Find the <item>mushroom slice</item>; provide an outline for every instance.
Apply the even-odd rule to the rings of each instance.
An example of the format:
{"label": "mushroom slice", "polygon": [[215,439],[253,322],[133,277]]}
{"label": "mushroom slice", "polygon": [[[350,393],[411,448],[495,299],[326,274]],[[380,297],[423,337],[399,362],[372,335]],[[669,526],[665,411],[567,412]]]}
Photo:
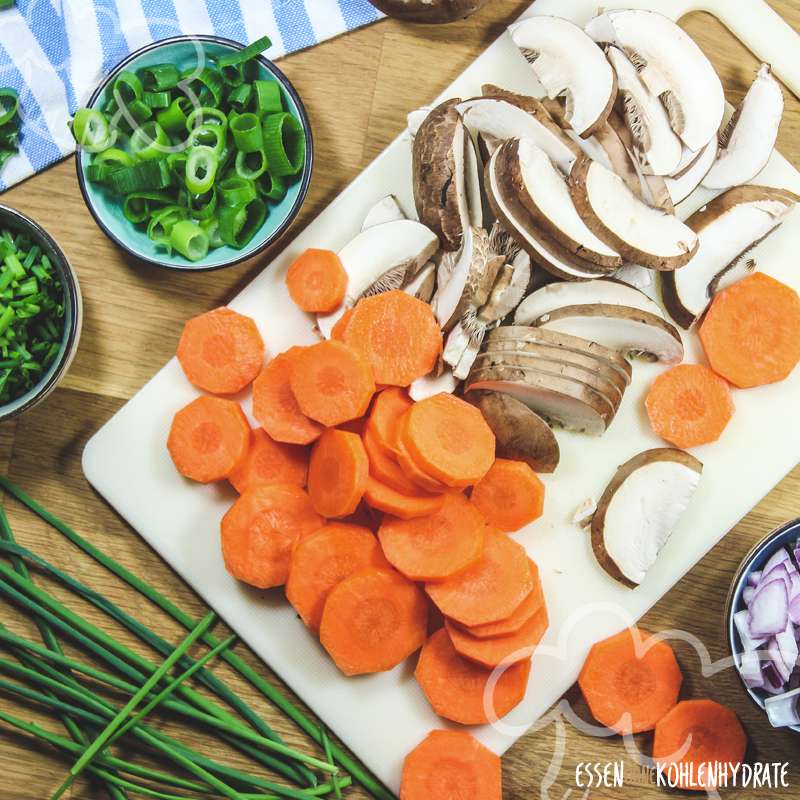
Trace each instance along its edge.
{"label": "mushroom slice", "polygon": [[536,473],[551,473],[555,471],[560,459],[559,445],[551,428],[543,419],[526,405],[508,394],[489,391],[475,391],[467,394],[466,399],[478,408],[495,435],[497,457],[525,461]]}
{"label": "mushroom slice", "polygon": [[590,136],[596,127],[604,122],[611,110],[617,90],[614,72],[597,46],[581,28],[566,19],[543,15],[528,18],[509,26],[511,37],[530,64],[533,71],[544,87],[549,98],[563,97],[565,102],[565,117],[571,128],[582,137]]}
{"label": "mushroom slice", "polygon": [[416,379],[409,387],[409,395],[411,399],[417,402],[440,393],[445,393],[452,394],[457,387],[459,382],[450,370],[445,370],[439,375],[430,374]]}
{"label": "mushroom slice", "polygon": [[654,271],[640,265],[628,263],[614,273],[614,279],[622,282],[640,290],[644,290],[653,284]]}
{"label": "mushroom slice", "polygon": [[372,226],[362,231],[340,250],[338,255],[348,276],[347,294],[341,306],[333,312],[317,315],[317,325],[323,337],[330,338],[331,330],[340,317],[365,293],[376,293],[396,288],[403,288],[436,251],[439,245],[437,237],[429,228],[413,220],[398,220]]}
{"label": "mushroom slice", "polygon": [[595,235],[578,214],[565,179],[546,154],[528,138],[506,142],[499,151],[497,168],[504,180],[508,192],[516,194],[524,207],[542,230],[574,254],[605,268],[614,269],[622,265],[622,257]]}
{"label": "mushroom slice", "polygon": [[487,346],[496,346],[501,340],[510,340],[526,346],[530,344],[559,349],[565,353],[563,360],[569,361],[574,354],[594,357],[608,367],[618,372],[627,386],[630,382],[632,375],[631,365],[620,352],[591,340],[558,332],[540,327],[510,325],[498,327],[487,335]]}
{"label": "mushroom slice", "polygon": [[479,228],[483,226],[483,214],[481,184],[482,170],[478,147],[469,132],[465,130],[464,137],[465,142],[464,176],[468,217],[470,225]]}
{"label": "mushroom slice", "polygon": [[518,367],[498,365],[472,369],[466,381],[466,391],[479,390],[496,391],[512,395],[550,422],[560,425],[566,429],[601,436],[613,420],[614,410],[608,399],[581,382]]}
{"label": "mushroom slice", "polygon": [[424,106],[413,110],[407,114],[407,125],[408,131],[412,139],[415,138],[420,127],[430,113],[433,109],[429,106]]}
{"label": "mushroom slice", "polygon": [[434,262],[428,261],[402,290],[426,303],[430,303],[435,290],[436,276],[436,266]]}
{"label": "mushroom slice", "polygon": [[753,83],[722,133],[719,137],[720,151],[715,162],[703,180],[703,185],[711,189],[724,189],[749,182],[763,169],[770,157],[774,148],[784,108],[784,99],[780,86],[773,76],[769,64],[762,64]]}
{"label": "mushroom slice", "polygon": [[464,231],[470,221],[465,174],[466,142],[467,135],[462,121],[456,109],[460,99],[456,98],[445,101],[431,111],[420,125],[413,140],[412,154],[413,185],[415,205],[420,221],[436,233],[444,249],[454,251],[459,249]]}
{"label": "mushroom slice", "polygon": [[743,277],[749,270],[738,270],[731,275],[732,266],[740,262],[747,262],[746,254],[757,244],[778,228],[800,198],[790,192],[774,188],[748,185],[734,188],[718,196],[688,219],[687,223],[698,235],[700,244],[697,253],[687,265],[675,273],[665,273],[662,277],[662,294],[667,310],[678,324],[687,329],[703,314],[721,277],[726,273],[728,286],[736,275]]}
{"label": "mushroom slice", "polygon": [[679,176],[665,178],[665,184],[673,203],[676,205],[685,199],[700,185],[715,161],[717,149],[716,138],[707,144],[695,157]]}
{"label": "mushroom slice", "polygon": [[394,195],[387,195],[369,209],[362,225],[362,230],[387,222],[402,220],[407,218]]}
{"label": "mushroom slice", "polygon": [[669,18],[655,11],[641,10],[611,10],[589,21],[585,29],[589,36],[598,42],[613,44],[622,50],[634,64],[644,85],[664,104],[673,130],[690,149],[697,151],[716,136],[725,111],[725,99],[721,82],[711,63],[691,37]]}
{"label": "mushroom slice", "polygon": [[543,315],[532,323],[536,326],[599,342],[607,347],[616,349],[625,354],[646,356],[670,364],[678,364],[683,360],[684,350],[680,335],[676,328],[660,316],[631,307],[598,303],[593,305],[582,305],[562,307]]}
{"label": "mushroom slice", "polygon": [[616,73],[619,87],[619,96],[626,123],[632,135],[635,147],[634,152],[642,171],[647,174],[664,175],[670,174],[677,166],[681,159],[682,149],[681,141],[672,130],[666,111],[660,100],[649,91],[642,81],[634,65],[620,49],[610,45],[606,54]]}
{"label": "mushroom slice", "polygon": [[642,583],[687,507],[698,485],[703,468],[701,462],[688,453],[672,448],[657,448],[640,453],[619,467],[600,499],[591,524],[592,547],[600,566],[613,578],[631,589]]}
{"label": "mushroom slice", "polygon": [[530,325],[538,318],[559,308],[567,306],[588,305],[599,303],[637,308],[663,318],[663,312],[658,304],[641,291],[614,279],[598,279],[593,281],[556,283],[547,285],[528,295],[517,308],[514,319],[514,325]]}
{"label": "mushroom slice", "polygon": [[575,163],[569,177],[570,192],[576,207],[590,229],[628,260],[654,269],[667,270],[677,269],[688,262],[697,248],[697,235],[675,216],[645,204],[630,191],[621,178],[600,164],[582,156]]}

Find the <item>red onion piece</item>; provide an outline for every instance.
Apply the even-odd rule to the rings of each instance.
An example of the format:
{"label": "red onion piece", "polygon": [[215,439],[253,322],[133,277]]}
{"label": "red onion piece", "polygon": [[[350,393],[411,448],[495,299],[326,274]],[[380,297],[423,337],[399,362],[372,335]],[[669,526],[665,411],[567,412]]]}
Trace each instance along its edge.
{"label": "red onion piece", "polygon": [[748,610],[744,609],[734,614],[733,619],[741,640],[743,650],[748,651],[754,651],[759,647],[766,643],[766,638],[752,638],[748,622]]}
{"label": "red onion piece", "polygon": [[788,611],[789,603],[786,584],[781,580],[774,580],[761,587],[755,595],[750,606],[747,620],[751,638],[757,638],[773,636],[786,630],[789,619]]}
{"label": "red onion piece", "polygon": [[773,695],[783,693],[783,682],[774,663],[770,660],[762,663],[762,671],[764,678],[763,690]]}
{"label": "red onion piece", "polygon": [[795,690],[770,697],[765,700],[765,707],[770,723],[775,727],[783,727],[796,725],[800,725],[800,708],[797,707],[800,700],[800,688]]}
{"label": "red onion piece", "polygon": [[781,547],[770,557],[762,569],[763,574],[765,576],[776,566],[790,560],[790,556],[788,552],[785,548]]}
{"label": "red onion piece", "polygon": [[759,570],[755,570],[750,573],[747,578],[747,583],[751,586],[757,586],[761,579],[763,572]]}
{"label": "red onion piece", "polygon": [[745,604],[749,606],[752,601],[754,595],[756,590],[755,586],[746,586],[742,592],[742,598]]}
{"label": "red onion piece", "polygon": [[741,655],[739,669],[742,679],[749,688],[762,688],[764,685],[764,676],[761,667],[761,660],[758,652],[754,650],[745,650]]}

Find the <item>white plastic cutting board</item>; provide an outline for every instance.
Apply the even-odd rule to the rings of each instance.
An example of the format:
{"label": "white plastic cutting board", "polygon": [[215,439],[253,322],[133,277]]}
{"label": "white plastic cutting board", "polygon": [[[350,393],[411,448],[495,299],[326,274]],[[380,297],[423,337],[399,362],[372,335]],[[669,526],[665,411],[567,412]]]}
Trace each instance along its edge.
{"label": "white plastic cutting board", "polygon": [[[600,440],[559,431],[562,460],[555,476],[543,476],[547,486],[546,515],[516,536],[539,565],[552,623],[533,661],[532,676],[524,702],[503,720],[503,728],[481,727],[473,733],[501,754],[573,683],[590,644],[640,618],[797,463],[800,450],[800,369],[781,384],[735,393],[736,413],[721,442],[695,450],[705,467],[700,487],[681,523],[642,586],[631,592],[612,581],[595,563],[587,535],[570,522],[576,506],[587,496],[598,497],[618,465],[639,451],[662,444],[651,432],[643,413],[643,396],[660,367],[636,362],[634,378],[611,429]],[[239,584],[225,572],[219,550],[217,525],[235,496],[227,487],[195,485],[177,475],[164,446],[173,414],[196,395],[174,358],[89,441],[83,456],[85,476],[147,542],[157,550],[388,786],[397,790],[403,756],[442,721],[433,714],[413,678],[413,659],[388,673],[352,679],[342,677],[278,591],[258,592]],[[339,249],[357,232],[370,205],[389,192],[397,195],[407,211],[412,209],[408,137],[400,136],[230,304],[234,309],[256,318],[271,355],[295,344],[315,341],[311,320],[289,300],[283,281],[286,266],[308,246]],[[505,34],[443,92],[442,97],[476,95],[485,81],[526,93],[542,94],[526,63]],[[754,253],[761,269],[799,290],[800,213],[796,212]],[[529,13],[557,13],[585,23],[598,5],[586,0],[539,0]],[[800,192],[800,175],[777,154],[757,181]],[[709,4],[640,2],[679,13]],[[710,198],[700,191],[681,208],[685,216]],[[694,336],[685,335],[688,361],[701,358]],[[750,6],[719,0],[719,5]]]}

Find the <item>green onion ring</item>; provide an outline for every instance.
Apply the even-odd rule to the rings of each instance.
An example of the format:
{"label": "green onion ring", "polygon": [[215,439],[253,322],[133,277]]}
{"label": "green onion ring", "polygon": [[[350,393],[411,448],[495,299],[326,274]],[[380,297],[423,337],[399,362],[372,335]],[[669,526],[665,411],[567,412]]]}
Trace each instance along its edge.
{"label": "green onion ring", "polygon": [[150,91],[161,91],[174,88],[178,85],[180,78],[180,74],[176,66],[172,64],[161,64],[147,67],[141,69],[143,89]]}
{"label": "green onion ring", "polygon": [[98,153],[94,159],[93,164],[98,165],[105,165],[123,167],[128,167],[134,165],[134,160],[130,154],[116,147],[112,147]]}
{"label": "green onion ring", "polygon": [[72,121],[72,132],[78,144],[88,152],[95,153],[110,148],[114,143],[116,136],[107,119],[102,113],[93,109],[83,108],[77,110]]}
{"label": "green onion ring", "polygon": [[218,188],[224,205],[229,206],[236,207],[244,205],[252,201],[256,196],[256,190],[253,182],[237,175],[233,175],[224,179],[218,183]]}
{"label": "green onion ring", "polygon": [[267,116],[263,122],[264,148],[272,175],[280,177],[295,175],[300,171],[304,163],[306,143],[305,133],[301,124],[294,116],[287,112]]}
{"label": "green onion ring", "polygon": [[205,106],[200,106],[193,109],[187,116],[185,125],[187,130],[191,131],[196,127],[203,125],[219,125],[226,129],[228,125],[228,120],[224,112],[216,108]]}
{"label": "green onion ring", "polygon": [[243,49],[232,52],[218,59],[217,63],[220,68],[223,68],[244,63],[250,60],[270,47],[272,43],[268,36],[264,36],[255,41]]}
{"label": "green onion ring", "polygon": [[275,176],[270,172],[266,171],[257,179],[256,187],[260,194],[270,200],[276,202],[280,200],[285,196],[287,188],[286,184],[283,178]]}
{"label": "green onion ring", "polygon": [[263,139],[262,126],[259,117],[253,113],[244,113],[236,116],[230,123],[230,129],[234,139],[234,142],[238,150],[243,153],[251,153],[261,150],[263,145]]}
{"label": "green onion ring", "polygon": [[245,247],[264,223],[267,215],[267,207],[259,197],[244,206],[236,207],[224,206],[220,208],[218,215],[220,236],[226,244],[237,249]]}
{"label": "green onion ring", "polygon": [[164,156],[170,147],[170,141],[165,131],[157,122],[151,121],[140,126],[133,132],[130,142],[130,149],[139,160],[150,160]]}
{"label": "green onion ring", "polygon": [[185,184],[190,194],[201,195],[209,191],[214,184],[218,167],[218,156],[212,148],[203,146],[196,146],[189,152],[186,164],[186,177]]}
{"label": "green onion ring", "polygon": [[152,109],[163,109],[169,107],[171,100],[171,93],[168,91],[144,91],[143,98],[144,103]]}
{"label": "green onion ring", "polygon": [[17,92],[12,88],[0,88],[0,126],[4,125],[12,120],[17,113],[19,108],[19,100]]}
{"label": "green onion ring", "polygon": [[173,226],[170,235],[170,242],[173,248],[189,260],[194,262],[200,260],[208,254],[209,241],[208,236],[201,226],[190,220],[182,220]]}
{"label": "green onion ring", "polygon": [[253,90],[255,94],[255,113],[262,119],[269,114],[279,113],[283,110],[281,89],[277,81],[257,80],[253,82]]}
{"label": "green onion ring", "polygon": [[116,78],[113,84],[112,91],[112,95],[119,106],[124,106],[134,100],[141,100],[143,92],[142,83],[136,74],[127,70],[123,70]]}
{"label": "green onion ring", "polygon": [[161,206],[169,204],[171,201],[169,195],[165,192],[135,192],[126,196],[123,203],[123,214],[127,220],[135,224],[141,223],[151,215],[151,204],[156,203]]}
{"label": "green onion ring", "polygon": [[156,120],[167,133],[171,135],[183,133],[186,129],[186,115],[185,110],[189,103],[188,97],[183,96],[179,96],[172,100],[170,104],[166,109],[159,111],[156,115]]}
{"label": "green onion ring", "polygon": [[193,129],[189,134],[187,142],[187,148],[191,149],[198,146],[202,146],[209,147],[217,154],[221,153],[225,143],[226,132],[220,125],[214,124],[201,124]]}
{"label": "green onion ring", "polygon": [[[261,176],[268,168],[269,162],[263,149],[252,153],[237,152],[235,160],[235,171],[237,175],[248,180],[255,180]],[[251,166],[251,163],[254,158],[257,162],[256,166]]]}
{"label": "green onion ring", "polygon": [[216,187],[212,186],[210,190],[202,195],[192,195],[189,199],[189,210],[192,217],[196,220],[201,220],[209,218],[215,214],[218,203],[218,194]]}
{"label": "green onion ring", "polygon": [[252,84],[243,83],[232,89],[228,96],[228,102],[236,112],[243,113],[249,104],[253,94]]}

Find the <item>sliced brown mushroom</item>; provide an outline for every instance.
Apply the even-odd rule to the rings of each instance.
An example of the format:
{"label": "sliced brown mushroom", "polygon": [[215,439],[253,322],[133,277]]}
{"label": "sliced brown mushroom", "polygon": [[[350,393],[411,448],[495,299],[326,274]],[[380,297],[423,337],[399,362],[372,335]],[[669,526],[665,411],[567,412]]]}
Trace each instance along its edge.
{"label": "sliced brown mushroom", "polygon": [[438,24],[448,23],[468,17],[483,6],[488,0],[369,0],[373,5],[388,16],[411,22]]}
{"label": "sliced brown mushroom", "polygon": [[488,391],[475,391],[467,394],[465,399],[477,406],[495,435],[497,457],[525,461],[536,473],[551,473],[555,471],[560,459],[559,445],[549,425],[537,414],[526,405],[510,395]]}
{"label": "sliced brown mushroom", "polygon": [[762,64],[754,81],[719,138],[720,150],[716,160],[703,180],[703,185],[711,189],[723,189],[744,184],[750,181],[763,169],[770,157],[774,148],[784,109],[784,100],[780,85],[775,79],[768,64]]}
{"label": "sliced brown mushroom", "polygon": [[676,328],[662,317],[636,308],[598,303],[593,305],[582,305],[562,307],[543,315],[533,322],[534,326],[540,327],[595,341],[626,354],[646,356],[670,364],[677,364],[683,360],[684,350],[680,335]]}
{"label": "sliced brown mushroom", "polygon": [[394,195],[387,195],[372,206],[365,216],[362,226],[362,230],[366,229],[385,222],[390,222],[405,219],[407,218]]}
{"label": "sliced brown mushroom", "polygon": [[545,89],[549,98],[563,97],[567,123],[581,136],[590,136],[598,125],[605,121],[615,100],[617,88],[614,72],[597,46],[582,29],[570,21],[559,17],[541,15],[527,18],[511,25],[509,29],[512,39],[531,65],[532,70]]}
{"label": "sliced brown mushroom", "polygon": [[664,181],[672,202],[676,205],[688,197],[701,183],[714,163],[717,151],[717,143],[715,138],[698,152],[694,154],[692,159],[676,176],[666,177]]}
{"label": "sliced brown mushroom", "polygon": [[658,12],[646,10],[611,10],[591,19],[585,30],[594,41],[616,45],[627,55],[635,66],[642,81],[654,96],[659,97],[666,108],[673,130],[691,150],[697,151],[716,136],[724,114],[725,100],[721,82],[711,63],[694,40],[673,21]]}
{"label": "sliced brown mushroom", "polygon": [[689,453],[671,448],[659,448],[640,453],[621,466],[605,490],[599,502],[591,523],[592,546],[599,565],[612,577],[631,589],[642,583],[690,502],[699,482],[703,465]]}
{"label": "sliced brown mushroom", "polygon": [[614,273],[614,279],[620,281],[640,290],[644,290],[651,286],[655,275],[654,271],[640,265],[628,263]]}
{"label": "sliced brown mushroom", "polygon": [[421,267],[417,274],[413,277],[403,289],[407,293],[427,303],[430,303],[435,290],[436,278],[436,263],[429,261]]}
{"label": "sliced brown mushroom", "polygon": [[[722,275],[729,272],[734,264],[747,261],[746,254],[756,245],[778,228],[800,198],[789,191],[759,186],[742,186],[729,190],[718,196],[688,219],[687,223],[699,236],[699,248],[692,260],[680,270],[662,276],[662,294],[667,310],[677,323],[687,329],[702,315],[713,295],[712,288],[717,286]],[[727,284],[731,283],[732,274],[727,274]],[[743,277],[748,271],[743,269],[739,276]]]}
{"label": "sliced brown mushroom", "polygon": [[570,192],[576,207],[594,233],[610,245],[629,261],[660,270],[677,269],[688,262],[697,248],[697,238],[693,231],[673,215],[647,205],[637,198],[625,185],[621,178],[600,164],[582,156],[575,163],[569,177]]}

